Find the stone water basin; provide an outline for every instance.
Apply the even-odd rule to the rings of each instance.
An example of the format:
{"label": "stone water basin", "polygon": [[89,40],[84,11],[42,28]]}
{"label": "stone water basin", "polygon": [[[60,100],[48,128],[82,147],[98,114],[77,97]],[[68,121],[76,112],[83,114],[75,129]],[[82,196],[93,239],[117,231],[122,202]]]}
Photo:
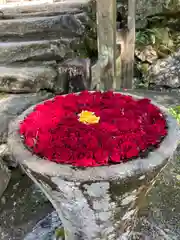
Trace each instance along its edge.
{"label": "stone water basin", "polygon": [[[52,212],[53,210],[51,206],[43,196],[26,176],[22,175],[19,171],[13,169],[12,176],[17,176],[12,178],[10,184],[1,200],[0,209],[0,218],[1,222],[0,231],[0,238],[3,240],[22,240],[20,239],[31,240],[35,239],[40,240],[55,240],[55,229],[57,226],[58,217],[54,213],[44,220],[44,225],[43,221],[36,225],[36,223],[43,219],[47,214]],[[180,186],[180,149],[178,149],[177,155],[160,174],[157,179],[157,181],[153,188],[148,195],[147,202],[142,202],[143,208],[139,215],[135,230],[128,239],[161,240],[176,240],[180,239],[180,228],[179,224],[180,216],[180,206],[179,208],[180,196],[179,192]],[[180,95],[174,96],[174,94],[159,93],[151,92],[150,93],[138,92],[138,94],[145,95],[154,99],[155,101],[168,107],[179,104],[180,100]],[[51,216],[55,216],[54,224],[48,224],[48,221],[52,223],[52,219]],[[23,209],[27,210],[22,214]],[[32,229],[35,224],[34,230],[32,233]],[[38,209],[44,209],[41,211]]]}

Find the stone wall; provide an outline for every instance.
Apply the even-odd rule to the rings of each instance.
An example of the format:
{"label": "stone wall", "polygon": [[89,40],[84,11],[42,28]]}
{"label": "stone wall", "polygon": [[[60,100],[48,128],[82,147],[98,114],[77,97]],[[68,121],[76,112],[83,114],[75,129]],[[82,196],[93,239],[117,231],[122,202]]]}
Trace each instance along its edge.
{"label": "stone wall", "polygon": [[[147,19],[149,16],[161,14],[169,12],[176,12],[180,11],[180,0],[136,0],[136,28],[141,29],[141,28],[145,28],[147,24]],[[117,0],[118,6],[120,7],[120,11],[124,17],[125,14],[127,18],[127,16],[128,0]]]}
{"label": "stone wall", "polygon": [[[87,28],[90,22],[89,12],[90,0],[80,0],[72,1],[66,0],[65,2],[43,3],[30,4],[15,6],[12,5],[0,6],[1,15],[0,13],[0,91],[18,93],[25,93],[36,92],[40,90],[46,90],[54,92],[62,93],[67,91],[68,77],[66,73],[67,69],[63,71],[64,61],[65,61],[77,58],[78,65],[80,63],[79,59],[88,57],[85,46],[85,41],[88,37]],[[85,71],[85,65],[84,67],[82,71]]]}

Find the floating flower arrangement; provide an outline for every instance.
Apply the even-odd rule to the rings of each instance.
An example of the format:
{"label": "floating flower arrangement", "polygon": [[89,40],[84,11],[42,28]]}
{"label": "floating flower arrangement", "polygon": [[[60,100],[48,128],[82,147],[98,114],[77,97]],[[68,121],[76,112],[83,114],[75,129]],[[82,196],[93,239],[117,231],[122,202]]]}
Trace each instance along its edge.
{"label": "floating flower arrangement", "polygon": [[159,147],[160,143],[167,134],[167,126],[165,117],[159,108],[151,103],[150,99],[136,99],[131,96],[113,92],[91,92],[85,91],[78,94],[61,95],[37,105],[34,109],[20,124],[20,134],[22,135],[24,143],[33,153],[48,160],[61,164],[67,164],[79,167],[92,167],[123,163],[138,158],[147,156],[149,152]]}

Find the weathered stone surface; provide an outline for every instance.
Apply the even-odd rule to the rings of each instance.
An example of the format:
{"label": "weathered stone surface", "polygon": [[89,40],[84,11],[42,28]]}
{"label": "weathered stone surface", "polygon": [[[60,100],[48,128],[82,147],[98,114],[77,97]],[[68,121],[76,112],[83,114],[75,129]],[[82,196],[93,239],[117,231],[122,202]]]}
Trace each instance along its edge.
{"label": "weathered stone surface", "polygon": [[47,236],[48,238],[48,240],[62,240],[64,239],[60,237],[56,237],[56,229],[61,227],[62,225],[62,224],[57,213],[57,212],[54,211],[39,222],[37,224],[33,229],[33,230],[31,233],[27,234],[23,240],[47,240]]}
{"label": "weathered stone surface", "polygon": [[[137,3],[136,8],[136,28],[138,28],[138,29],[146,27],[147,23],[147,17],[150,16],[158,14],[161,14],[168,11],[169,12],[175,12],[180,10],[180,1],[178,0],[177,1],[171,0],[157,0],[159,1],[153,0],[148,0],[150,1],[142,0],[137,0],[136,3]],[[120,9],[123,9],[123,16],[127,16],[127,7],[128,1],[126,0],[117,0],[118,6],[122,8]]]}
{"label": "weathered stone surface", "polygon": [[60,77],[62,82],[65,77],[67,79],[65,80],[64,81],[64,88],[65,92],[77,92],[85,90],[90,90],[91,85],[91,81],[90,77],[91,73],[90,67],[91,69],[91,64],[90,59],[77,58],[73,59],[67,60],[62,63],[58,65],[59,79]]}
{"label": "weathered stone surface", "polygon": [[35,104],[38,103],[38,102],[48,98],[52,95],[50,94],[43,94],[39,93],[37,94],[33,94],[9,95],[0,100],[0,143],[2,143],[6,142],[7,137],[8,125],[10,121],[20,114],[30,106]]}
{"label": "weathered stone surface", "polygon": [[57,81],[57,74],[56,70],[51,67],[41,66],[27,67],[23,67],[20,65],[21,66],[11,67],[0,66],[0,91],[6,92],[25,93],[37,92],[42,89],[47,89],[52,90],[56,88],[57,86],[57,90],[59,87]]}
{"label": "weathered stone surface", "polygon": [[180,239],[180,228],[179,224],[180,216],[180,207],[179,205],[180,197],[179,193],[180,189],[180,160],[179,162],[180,149],[178,148],[177,155],[174,157],[174,161],[171,161],[168,165],[158,177],[155,185],[151,192],[148,194],[147,201],[145,204],[145,207],[139,216],[138,223],[136,227],[136,231],[139,232],[139,236],[144,237],[141,239],[156,240],[165,240],[163,239],[172,240],[176,240]]}
{"label": "weathered stone surface", "polygon": [[48,1],[34,2],[30,2],[27,4],[23,4],[23,2],[20,3],[22,4],[4,5],[0,5],[0,10],[3,11],[4,15],[6,16],[13,17],[17,17],[17,18],[29,15],[32,16],[34,16],[34,14],[40,14],[57,13],[59,14],[68,12],[69,13],[75,13],[84,6],[85,6],[91,1],[89,0],[67,0],[63,1],[52,1],[54,2]]}
{"label": "weathered stone surface", "polygon": [[154,63],[150,69],[149,69],[147,78],[151,87],[153,88],[158,87],[162,87],[179,88],[180,86],[180,49],[178,52],[171,56],[170,56],[163,60],[159,60],[155,63]]}
{"label": "weathered stone surface", "polygon": [[8,185],[10,178],[11,175],[10,172],[7,167],[4,163],[0,157],[0,197],[1,197]]}
{"label": "weathered stone surface", "polygon": [[84,14],[78,13],[77,18],[76,15],[71,14],[66,14],[57,16],[43,17],[39,17],[25,18],[5,20],[0,20],[0,38],[5,40],[6,39],[12,41],[12,39],[18,39],[17,36],[19,36],[22,42],[24,38],[31,40],[33,35],[33,40],[38,40],[51,38],[52,40],[52,37],[56,38],[65,37],[63,38],[69,37],[73,37],[80,36],[83,34],[84,30],[84,26],[80,20],[79,14],[83,15],[85,21],[86,17]]}
{"label": "weathered stone surface", "polygon": [[66,13],[77,13],[81,11],[82,11],[82,6],[86,5],[90,1],[86,0],[84,1],[80,0],[72,1],[68,1],[66,0],[65,2],[59,1],[61,2],[54,2],[56,1],[50,2],[51,1],[39,2],[32,2],[28,4],[23,4],[23,1],[20,5],[14,4],[13,6],[11,5],[0,5],[0,9],[4,14],[5,19],[9,19],[22,18],[30,16],[45,16],[58,15]]}
{"label": "weathered stone surface", "polygon": [[[33,183],[29,178],[20,171],[20,169],[16,168],[11,171],[11,179],[7,188],[0,200],[0,240],[22,240],[27,233],[31,231],[35,224],[43,218],[49,213],[53,211],[53,209],[51,205],[47,199],[44,195]],[[47,235],[45,240],[50,240]],[[43,239],[38,239],[34,238],[33,240],[41,240]]]}
{"label": "weathered stone surface", "polygon": [[137,11],[136,13],[137,27],[142,28],[140,27],[145,27],[147,23],[147,16],[152,15],[163,12],[164,8],[168,7],[170,0],[157,0],[159,1],[153,0],[148,1],[144,0],[137,0]]}
{"label": "weathered stone surface", "polygon": [[47,41],[49,40],[40,41],[18,42],[16,42],[0,43],[0,63],[10,63],[19,61],[38,60],[43,60],[41,61],[50,60],[60,60],[69,58],[74,56],[74,51],[72,47],[72,46],[74,42],[79,40],[75,39],[63,39],[59,40],[55,40]]}
{"label": "weathered stone surface", "polygon": [[23,143],[17,131],[20,122],[28,113],[32,111],[33,107],[30,108],[14,121],[10,124],[8,142],[9,149],[13,156],[20,164],[25,172],[46,195],[57,211],[62,221],[65,231],[66,240],[95,239],[120,239],[120,237],[127,237],[134,225],[136,214],[140,207],[139,203],[144,199],[146,193],[154,180],[154,178],[171,157],[178,144],[179,136],[178,127],[176,122],[172,117],[167,114],[167,110],[160,106],[167,115],[168,131],[168,135],[161,144],[160,148],[153,152],[145,159],[138,159],[127,163],[97,168],[75,169],[71,166],[58,164],[41,159],[34,155],[24,147]]}
{"label": "weathered stone surface", "polygon": [[158,59],[158,57],[157,53],[154,48],[150,45],[146,46],[143,50],[136,49],[135,52],[135,56],[140,60],[143,62],[147,62],[151,64],[156,60]]}
{"label": "weathered stone surface", "polygon": [[0,158],[3,160],[7,167],[17,167],[17,162],[15,162],[10,153],[8,148],[7,144],[1,144],[0,147]]}

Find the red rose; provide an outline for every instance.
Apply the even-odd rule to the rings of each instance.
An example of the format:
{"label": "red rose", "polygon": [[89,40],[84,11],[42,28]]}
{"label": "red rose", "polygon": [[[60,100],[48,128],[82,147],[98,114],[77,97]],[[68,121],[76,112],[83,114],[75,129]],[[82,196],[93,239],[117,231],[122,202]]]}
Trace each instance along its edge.
{"label": "red rose", "polygon": [[137,157],[139,154],[138,146],[133,142],[130,142],[126,141],[128,142],[123,142],[120,147],[121,147],[121,152],[123,159],[127,159],[135,157]]}
{"label": "red rose", "polygon": [[112,153],[110,154],[110,158],[113,163],[120,163],[121,159],[121,154],[120,149],[114,148]]}
{"label": "red rose", "polygon": [[74,162],[73,163],[74,166],[80,167],[84,166],[82,167],[89,167],[98,166],[98,165],[94,159],[90,158],[81,158],[83,159],[79,159]]}

